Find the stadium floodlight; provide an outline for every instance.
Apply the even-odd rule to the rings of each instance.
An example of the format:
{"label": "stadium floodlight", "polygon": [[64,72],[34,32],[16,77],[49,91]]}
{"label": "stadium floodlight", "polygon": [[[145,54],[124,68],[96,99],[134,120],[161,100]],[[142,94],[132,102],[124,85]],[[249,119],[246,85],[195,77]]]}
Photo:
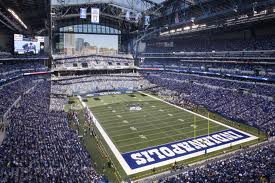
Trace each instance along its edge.
{"label": "stadium floodlight", "polygon": [[18,22],[26,29],[27,29],[27,26],[25,24],[20,18],[13,10],[9,8],[8,11],[12,14],[15,19],[17,19]]}

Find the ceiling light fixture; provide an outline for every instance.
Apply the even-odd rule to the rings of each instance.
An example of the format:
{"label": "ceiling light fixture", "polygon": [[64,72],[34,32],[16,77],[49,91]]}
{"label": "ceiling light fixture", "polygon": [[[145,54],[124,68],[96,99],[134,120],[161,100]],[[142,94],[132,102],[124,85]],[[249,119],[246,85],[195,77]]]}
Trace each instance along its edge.
{"label": "ceiling light fixture", "polygon": [[27,29],[27,26],[25,24],[20,18],[12,9],[8,9],[8,11],[12,14],[15,19],[17,19],[20,24],[26,29]]}

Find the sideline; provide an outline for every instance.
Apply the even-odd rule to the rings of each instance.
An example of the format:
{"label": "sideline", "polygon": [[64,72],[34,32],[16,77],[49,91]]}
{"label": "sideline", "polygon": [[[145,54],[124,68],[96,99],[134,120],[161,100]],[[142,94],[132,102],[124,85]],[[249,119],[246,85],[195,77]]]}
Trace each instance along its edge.
{"label": "sideline", "polygon": [[79,100],[83,106],[84,108],[88,108],[90,117],[92,118],[94,123],[97,128],[108,145],[119,162],[123,168],[127,175],[129,175],[134,174],[132,170],[124,159],[119,151],[107,134],[101,125],[90,110],[85,102],[83,102],[82,97],[78,95],[79,96],[77,96]]}

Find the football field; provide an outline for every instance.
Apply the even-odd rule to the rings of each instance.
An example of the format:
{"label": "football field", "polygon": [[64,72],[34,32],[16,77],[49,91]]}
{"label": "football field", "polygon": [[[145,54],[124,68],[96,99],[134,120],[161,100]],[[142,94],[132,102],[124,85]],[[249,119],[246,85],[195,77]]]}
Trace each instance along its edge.
{"label": "football field", "polygon": [[[237,144],[257,138],[244,132],[238,135],[239,131],[226,132],[232,130],[230,127],[214,121],[163,101],[153,96],[141,93],[129,93],[131,94],[112,95],[85,97],[86,101],[82,103],[90,109],[91,114],[96,120],[100,132],[124,169],[127,174],[139,173],[143,170],[148,170],[153,167],[157,167],[162,166],[176,160],[181,160],[183,152],[192,151],[194,148],[194,153],[186,155],[185,159],[204,154],[206,150],[200,151],[202,148],[208,148],[207,145],[212,146],[213,150],[215,145],[220,144],[216,151],[225,147],[229,147],[229,140],[231,144],[236,140],[240,140]],[[181,149],[175,144],[168,148],[167,145],[183,141],[184,140],[190,140]],[[178,155],[179,159],[175,159],[171,154]],[[212,138],[208,136],[214,134],[218,137]],[[199,139],[200,141],[191,142],[192,138],[194,140]],[[151,149],[159,146],[159,150]],[[237,136],[241,137],[243,134],[243,138],[237,139]],[[217,133],[226,133],[221,136]],[[170,150],[172,146],[174,149]],[[205,139],[200,139],[200,137]]]}
{"label": "football field", "polygon": [[[208,134],[208,120],[202,118],[153,98],[139,93],[134,94],[112,95],[88,98],[88,105],[91,110],[120,152],[127,152],[142,149],[147,147],[159,145],[193,137]],[[209,121],[210,133],[224,130],[227,128]],[[130,110],[131,106],[132,105],[140,106],[141,110]]]}

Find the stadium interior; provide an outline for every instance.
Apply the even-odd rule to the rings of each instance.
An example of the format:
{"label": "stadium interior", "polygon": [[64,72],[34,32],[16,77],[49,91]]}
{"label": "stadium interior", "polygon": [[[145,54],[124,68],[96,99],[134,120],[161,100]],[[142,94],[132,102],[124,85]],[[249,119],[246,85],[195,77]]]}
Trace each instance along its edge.
{"label": "stadium interior", "polygon": [[0,0],[0,183],[118,183],[122,182],[141,183],[275,183],[275,0],[81,0]]}

